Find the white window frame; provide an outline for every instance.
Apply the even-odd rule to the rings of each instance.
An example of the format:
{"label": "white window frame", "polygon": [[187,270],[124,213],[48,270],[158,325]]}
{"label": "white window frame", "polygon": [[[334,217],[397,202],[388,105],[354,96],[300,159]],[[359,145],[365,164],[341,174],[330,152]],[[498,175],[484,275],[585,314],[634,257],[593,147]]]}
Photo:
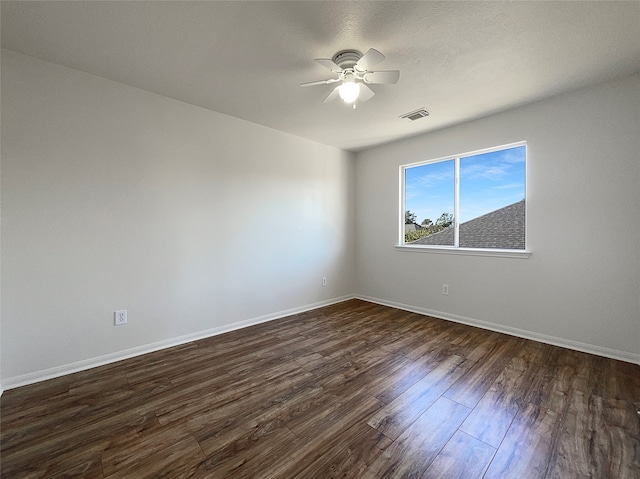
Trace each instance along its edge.
{"label": "white window frame", "polygon": [[[513,143],[451,155],[425,161],[421,161],[399,166],[399,193],[398,242],[395,247],[399,251],[444,254],[519,258],[527,258],[532,254],[528,247],[528,204],[527,198],[528,160],[528,147],[525,140]],[[466,248],[459,246],[459,193],[460,159],[481,154],[512,148],[525,145],[525,250],[505,249]],[[442,162],[454,160],[454,245],[416,245],[404,243],[404,230],[405,198],[405,187],[406,169],[418,166]]]}

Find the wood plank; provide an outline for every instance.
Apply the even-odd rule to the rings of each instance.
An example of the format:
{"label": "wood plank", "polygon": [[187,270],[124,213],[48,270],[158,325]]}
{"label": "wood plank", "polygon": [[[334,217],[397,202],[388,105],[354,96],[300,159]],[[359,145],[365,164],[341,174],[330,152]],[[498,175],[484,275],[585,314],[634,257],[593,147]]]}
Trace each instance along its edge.
{"label": "wood plank", "polygon": [[3,477],[20,478],[48,478],[71,477],[80,477],[88,479],[99,479],[103,478],[102,466],[102,450],[104,447],[104,443],[95,443],[91,445],[72,450],[67,453],[54,457],[43,455],[25,462],[23,466],[18,469],[3,468]]}
{"label": "wood plank", "polygon": [[501,373],[462,425],[460,429],[470,435],[496,448],[500,445],[516,414],[524,403],[523,399],[527,392],[531,382],[534,369],[520,358],[513,358]]}
{"label": "wood plank", "polygon": [[[287,452],[287,460],[278,463],[267,469],[263,469],[262,473],[264,477],[290,478],[300,475],[303,470],[323,456],[337,444],[345,441],[347,432],[359,424],[364,424],[364,420],[380,407],[380,402],[365,394],[360,394],[353,397],[353,401],[348,401],[332,411],[330,415],[322,414],[326,420],[310,417],[297,426],[298,432],[295,437],[300,439],[291,445]],[[380,442],[386,442],[386,439],[375,436],[380,438]]]}
{"label": "wood plank", "polygon": [[367,391],[381,401],[387,404],[397,398],[422,379],[439,364],[440,360],[436,361],[429,359],[425,361],[421,357],[417,360],[411,360],[408,358],[394,357],[385,362],[385,366],[390,368],[368,381]]}
{"label": "wood plank", "polygon": [[[556,446],[558,453],[552,455],[547,478],[559,479],[574,474],[586,477],[609,477],[623,479],[636,479],[640,477],[640,427],[636,412],[631,404],[627,401],[615,399],[606,399],[595,396],[588,398],[579,391],[572,391],[569,406],[564,414]],[[635,438],[635,448],[629,447],[628,437]]]}
{"label": "wood plank", "polygon": [[363,479],[385,478],[389,477],[398,478],[420,478],[469,413],[469,409],[448,399],[441,397],[423,414],[412,424],[370,465],[362,476]]}
{"label": "wood plank", "polygon": [[450,479],[481,479],[490,463],[496,451],[495,448],[458,430],[449,441],[427,469],[423,477],[437,479],[435,478]]}
{"label": "wood plank", "polygon": [[[162,474],[169,477],[179,472],[188,470],[205,459],[205,455],[194,437],[179,430],[168,428],[161,428],[148,434],[130,435],[130,440],[124,441],[111,445],[105,449],[102,455],[103,476],[111,478],[150,477],[157,477]],[[131,454],[131,450],[136,451],[135,455]]]}
{"label": "wood plank", "polygon": [[295,447],[299,442],[295,435],[279,421],[276,420],[261,424],[249,432],[222,447],[216,449],[188,472],[187,477],[198,478],[210,478],[214,477],[227,478],[242,478],[271,477],[263,474],[264,470],[282,461],[287,455],[291,447]]}
{"label": "wood plank", "polygon": [[556,430],[560,415],[552,410],[544,409],[534,405],[529,405],[516,415],[506,435],[483,479],[537,479],[544,478],[552,449],[554,433]]}
{"label": "wood plank", "polygon": [[351,478],[359,478],[364,471],[382,452],[392,441],[378,431],[363,423],[358,423],[344,433],[339,441],[327,448],[325,452],[295,476],[300,479],[315,478],[340,478],[344,479]]}
{"label": "wood plank", "polygon": [[491,346],[485,354],[485,360],[475,362],[468,369],[445,393],[445,397],[471,408],[475,407],[505,366],[510,360],[518,347],[523,341],[513,338],[502,341],[498,341]]}
{"label": "wood plank", "polygon": [[451,342],[456,336],[456,332],[462,329],[454,329],[455,326],[451,328],[435,329],[427,335],[426,339],[421,343],[414,346],[411,350],[406,353],[407,357],[413,360],[416,360],[423,357],[430,358],[436,357],[441,353],[448,352],[454,354],[449,350],[453,349],[451,346]]}
{"label": "wood plank", "polygon": [[271,367],[259,377],[251,377],[229,383],[223,383],[214,390],[207,391],[197,388],[179,394],[180,401],[165,401],[156,404],[155,411],[160,422],[164,424],[190,417],[204,417],[205,413],[217,410],[228,404],[232,404],[232,408],[237,408],[239,404],[264,400],[275,393],[301,383],[313,377],[311,374],[299,368],[294,368],[289,365],[283,365],[279,367]]}
{"label": "wood plank", "polygon": [[326,407],[321,410],[315,409],[312,414],[306,414],[306,415],[287,422],[288,427],[300,438],[304,440],[311,440],[319,434],[326,430],[330,430],[336,433],[348,429],[358,422],[362,421],[378,410],[384,405],[381,402],[365,393],[358,392],[351,396],[341,397],[330,403]]}
{"label": "wood plank", "polygon": [[[22,472],[31,469],[35,463],[39,470],[62,470],[82,468],[85,460],[83,455],[77,456],[78,451],[89,450],[102,451],[113,441],[131,434],[139,434],[148,429],[158,428],[158,423],[154,414],[141,415],[128,412],[118,413],[113,416],[102,419],[89,425],[84,424],[78,428],[72,427],[68,429],[63,425],[59,427],[58,434],[47,437],[45,441],[38,438],[17,448],[2,453],[1,477],[20,477]],[[38,477],[49,477],[44,473]],[[78,464],[73,464],[74,459]]]}
{"label": "wood plank", "polygon": [[369,419],[368,424],[384,433],[390,439],[395,440],[455,382],[464,372],[465,360],[457,356],[451,356],[405,392]]}
{"label": "wood plank", "polygon": [[235,401],[214,409],[204,414],[191,417],[186,421],[186,428],[191,431],[198,441],[205,454],[209,455],[261,427],[261,424],[271,423],[275,420],[285,425],[296,413],[300,415],[300,410],[305,411],[309,409],[309,404],[317,405],[321,401],[329,401],[334,399],[323,394],[321,388],[311,386],[304,389],[284,392],[274,399],[268,400],[268,394],[264,396],[265,399],[251,405],[250,398],[243,401]]}

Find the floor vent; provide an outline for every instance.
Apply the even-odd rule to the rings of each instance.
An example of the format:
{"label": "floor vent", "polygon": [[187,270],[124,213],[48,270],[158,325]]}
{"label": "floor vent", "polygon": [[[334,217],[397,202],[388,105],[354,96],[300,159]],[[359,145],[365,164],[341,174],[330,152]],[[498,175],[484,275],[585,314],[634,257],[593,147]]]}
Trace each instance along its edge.
{"label": "floor vent", "polygon": [[420,109],[410,112],[400,116],[400,118],[406,119],[409,121],[413,121],[429,116],[429,112],[424,108],[420,108]]}

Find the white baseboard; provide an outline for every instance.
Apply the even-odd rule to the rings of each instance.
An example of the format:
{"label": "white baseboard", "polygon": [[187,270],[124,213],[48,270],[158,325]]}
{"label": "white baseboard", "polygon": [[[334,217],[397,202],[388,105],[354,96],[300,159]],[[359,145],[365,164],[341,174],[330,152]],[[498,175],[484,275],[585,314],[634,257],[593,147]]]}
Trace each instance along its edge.
{"label": "white baseboard", "polygon": [[529,331],[475,319],[395,302],[384,300],[363,295],[355,295],[355,298],[391,307],[468,325],[475,326],[480,328],[540,342],[618,360],[631,363],[640,364],[640,354],[636,354],[628,352],[611,349],[589,344]]}
{"label": "white baseboard", "polygon": [[18,376],[4,379],[1,386],[7,390],[85,370],[164,349],[251,326],[326,306],[354,298],[353,294],[307,305],[253,318],[206,330],[124,350],[97,357]]}

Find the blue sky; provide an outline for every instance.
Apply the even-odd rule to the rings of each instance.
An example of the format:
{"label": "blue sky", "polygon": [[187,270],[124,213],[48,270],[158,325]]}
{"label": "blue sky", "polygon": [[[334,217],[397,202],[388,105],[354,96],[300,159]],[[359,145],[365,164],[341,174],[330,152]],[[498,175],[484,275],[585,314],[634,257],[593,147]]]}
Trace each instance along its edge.
{"label": "blue sky", "polygon": [[[464,222],[518,201],[525,197],[525,145],[507,149],[460,158],[460,222]],[[443,212],[454,213],[454,159],[446,161],[417,166],[405,169],[405,208],[416,214],[418,223],[428,218],[435,222]]]}

